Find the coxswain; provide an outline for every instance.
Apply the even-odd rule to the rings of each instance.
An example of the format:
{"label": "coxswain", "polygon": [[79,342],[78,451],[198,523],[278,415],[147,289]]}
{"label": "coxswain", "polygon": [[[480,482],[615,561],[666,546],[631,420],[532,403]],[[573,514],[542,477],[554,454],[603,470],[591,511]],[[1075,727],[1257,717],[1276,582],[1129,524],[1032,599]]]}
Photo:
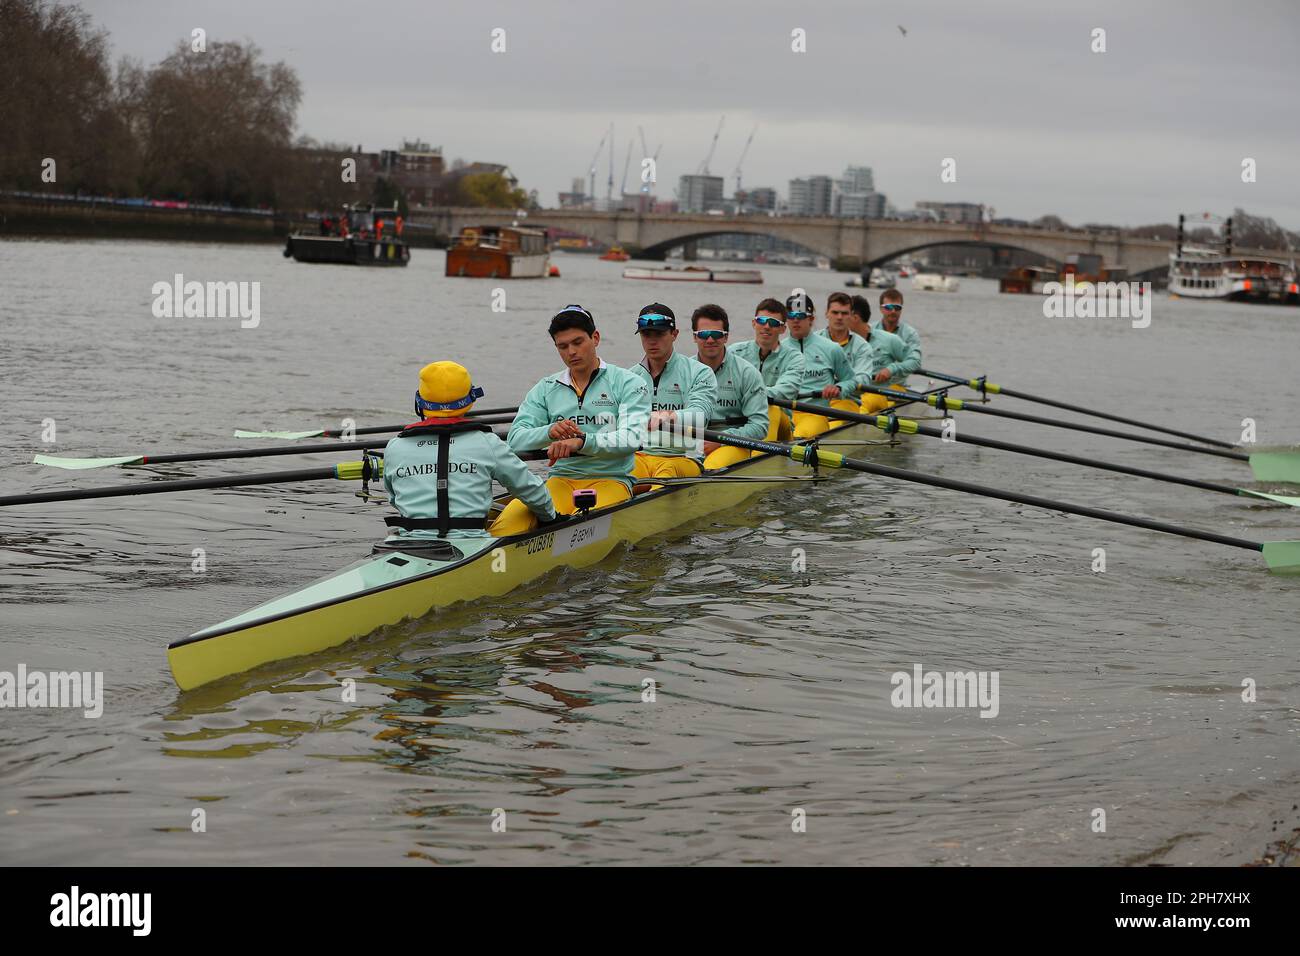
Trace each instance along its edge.
{"label": "coxswain", "polygon": [[[787,327],[787,314],[785,306],[778,299],[766,298],[757,304],[753,321],[754,339],[729,347],[728,352],[752,365],[760,372],[769,402],[776,399],[793,401],[798,398],[804,370],[803,357],[797,348],[780,340]],[[779,406],[769,405],[769,427],[765,441],[788,441],[793,435],[793,425],[790,413]]]}
{"label": "coxswain", "polygon": [[[856,392],[857,375],[844,351],[829,340],[812,334],[815,317],[813,302],[805,293],[799,292],[787,299],[786,306],[791,345],[799,350],[804,360],[804,371],[799,394],[808,396],[807,403],[829,407],[831,401]],[[808,412],[795,412],[793,418],[795,439],[813,438],[827,431],[831,426],[828,417]]]}
{"label": "coxswain", "polygon": [[716,379],[709,368],[692,358],[675,352],[674,345],[679,333],[673,311],[661,303],[652,303],[639,310],[636,329],[644,354],[642,360],[630,370],[641,378],[650,390],[650,410],[646,448],[635,455],[634,476],[641,480],[660,478],[695,477],[701,474],[705,452],[700,432],[712,419],[717,387]]}
{"label": "coxswain", "polygon": [[411,539],[448,538],[490,538],[484,523],[493,503],[493,480],[505,487],[540,521],[554,521],[557,515],[546,487],[487,425],[466,417],[484,390],[473,386],[467,369],[452,361],[440,361],[425,366],[420,372],[414,407],[421,420],[408,426],[387,443],[384,453],[383,482],[399,515],[386,519],[388,525],[398,529],[389,542]]}
{"label": "coxswain", "polygon": [[[762,376],[756,367],[735,355],[728,347],[729,319],[725,310],[717,304],[705,304],[696,309],[692,315],[691,323],[697,349],[697,360],[712,370],[716,384],[716,395],[710,429],[750,440],[764,440],[769,428],[767,391]],[[748,450],[707,440],[702,447],[705,453],[704,468],[710,470],[726,467],[748,458],[751,454]]]}
{"label": "coxswain", "polygon": [[[870,325],[871,309],[869,300],[859,294],[851,297],[850,329],[863,337],[871,348],[872,356],[872,383],[903,387],[899,383],[906,380],[905,364],[909,350],[901,338],[885,330],[878,325],[874,328]],[[861,396],[860,414],[876,414],[893,404],[886,398],[874,392],[864,391]],[[888,370],[888,379],[879,374],[882,370]]]}
{"label": "coxswain", "polygon": [[[552,472],[546,483],[557,513],[567,515],[575,512],[574,491],[587,490],[596,492],[595,508],[604,508],[627,500],[632,496],[634,452],[646,442],[646,425],[649,415],[649,389],[636,373],[606,363],[596,354],[600,339],[592,314],[580,305],[568,305],[552,318],[548,332],[566,368],[541,380],[527,393],[510,428],[506,442],[513,451],[546,449]],[[511,501],[490,528],[498,536],[522,533],[536,526],[536,518],[523,501]]]}

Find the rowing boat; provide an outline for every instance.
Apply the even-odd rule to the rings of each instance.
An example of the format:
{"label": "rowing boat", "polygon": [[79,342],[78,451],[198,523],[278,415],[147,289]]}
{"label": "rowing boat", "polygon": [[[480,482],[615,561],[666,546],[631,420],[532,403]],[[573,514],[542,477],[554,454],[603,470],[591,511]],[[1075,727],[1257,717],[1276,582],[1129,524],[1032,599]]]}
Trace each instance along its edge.
{"label": "rowing boat", "polygon": [[[167,653],[176,684],[187,690],[270,663],[327,650],[380,629],[456,603],[505,594],[560,567],[584,568],[602,560],[621,544],[626,546],[736,505],[760,491],[777,487],[763,478],[782,479],[809,471],[783,455],[762,454],[699,479],[644,492],[621,504],[582,515],[555,526],[508,538],[437,541],[422,549],[381,550],[333,574],[171,643]],[[822,436],[838,450],[850,445],[864,448],[884,442],[881,433],[867,424],[851,424]]]}

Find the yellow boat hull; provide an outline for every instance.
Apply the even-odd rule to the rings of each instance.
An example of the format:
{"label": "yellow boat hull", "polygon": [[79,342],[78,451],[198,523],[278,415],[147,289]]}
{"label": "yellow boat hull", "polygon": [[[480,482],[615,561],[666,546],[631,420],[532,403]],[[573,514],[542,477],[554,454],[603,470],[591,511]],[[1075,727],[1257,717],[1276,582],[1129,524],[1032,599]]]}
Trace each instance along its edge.
{"label": "yellow boat hull", "polygon": [[[378,630],[456,603],[506,594],[560,567],[587,567],[607,557],[616,547],[637,542],[739,504],[758,492],[779,486],[761,479],[809,474],[809,469],[782,456],[766,455],[752,458],[720,473],[731,479],[665,487],[558,527],[512,538],[476,542],[461,560],[431,560],[412,552],[385,552],[365,559],[308,586],[173,643],[168,650],[169,665],[180,689],[187,690],[276,661],[317,653]],[[845,443],[866,447],[884,439],[873,427],[863,424],[836,429],[823,437],[842,453],[850,451]]]}

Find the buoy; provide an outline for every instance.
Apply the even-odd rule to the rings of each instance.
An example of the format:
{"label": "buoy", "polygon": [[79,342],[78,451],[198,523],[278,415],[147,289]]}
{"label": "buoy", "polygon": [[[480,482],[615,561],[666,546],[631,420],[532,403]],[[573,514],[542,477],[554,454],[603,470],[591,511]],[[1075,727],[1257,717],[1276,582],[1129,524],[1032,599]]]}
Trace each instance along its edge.
{"label": "buoy", "polygon": [[549,277],[560,277],[560,271],[557,266],[552,264],[549,268]]}

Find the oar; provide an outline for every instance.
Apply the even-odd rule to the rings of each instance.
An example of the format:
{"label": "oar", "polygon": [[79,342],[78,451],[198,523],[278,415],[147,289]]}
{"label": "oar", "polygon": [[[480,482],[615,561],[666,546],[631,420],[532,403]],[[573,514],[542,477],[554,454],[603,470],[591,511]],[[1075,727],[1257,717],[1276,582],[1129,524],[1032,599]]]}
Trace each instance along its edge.
{"label": "oar", "polygon": [[[1056,452],[1046,449],[975,436],[961,431],[951,440],[962,443],[1057,461],[1237,496],[1248,496],[1263,499],[1293,507],[1300,507],[1300,497],[1279,495],[1224,485]],[[834,409],[813,412],[833,418],[872,425],[889,434],[900,432],[944,439],[944,430],[890,414],[867,415]],[[811,411],[819,407],[773,399],[773,404],[798,411]]]}
{"label": "oar", "polygon": [[787,444],[750,440],[706,429],[703,436],[709,440],[757,451],[779,454],[804,463],[845,469],[963,492],[1160,532],[1261,552],[1269,569],[1300,569],[1300,541],[1258,542],[1218,534],[1036,496],[1011,492],[971,483],[850,458],[810,445]]}
{"label": "oar", "polygon": [[[346,431],[342,429],[326,429],[303,431],[258,431],[237,429],[234,433],[234,437],[243,439],[258,438],[269,438],[281,440],[295,440],[318,437],[340,437],[346,434],[359,435],[392,433],[403,430],[410,422],[396,425],[367,426]],[[478,419],[485,419],[496,416],[492,423],[503,423],[512,419],[517,411],[517,407],[473,410],[467,417]]]}
{"label": "oar", "polygon": [[[75,489],[0,497],[0,507],[5,506],[91,499],[195,490],[334,479],[343,480],[358,480],[362,478],[365,462],[348,462],[331,467],[216,477],[159,481],[93,488]],[[371,461],[369,478],[375,479],[381,476],[382,467]]]}
{"label": "oar", "polygon": [[1047,397],[1041,397],[988,382],[986,377],[969,378],[921,369],[918,373],[932,378],[964,385],[981,392],[1003,395],[1072,411],[1094,417],[1134,426],[1179,437],[1222,448],[1236,448],[1233,444],[1210,438],[1104,412],[1088,407],[1071,404]]}
{"label": "oar", "polygon": [[888,396],[901,395],[943,410],[962,410],[1020,421],[1117,438],[1245,462],[1249,464],[1257,481],[1300,483],[1300,452],[1290,451],[1245,453],[1233,450],[1203,447],[1085,425],[974,404],[941,395],[922,396],[908,391],[901,392],[864,385],[864,390]]}
{"label": "oar", "polygon": [[[382,448],[388,443],[385,439],[357,442],[339,442],[305,445],[271,446],[258,446],[214,451],[96,458],[74,458],[36,454],[32,463],[70,470],[82,470],[116,466],[137,465],[220,460],[240,458],[297,455],[375,449]],[[493,432],[504,439],[507,435],[502,432]]]}
{"label": "oar", "polygon": [[387,442],[383,440],[360,442],[338,442],[323,444],[280,446],[263,446],[214,451],[97,458],[75,458],[51,456],[36,454],[32,463],[71,470],[81,470],[114,466],[221,460],[239,458],[306,454],[375,449],[384,447]]}

